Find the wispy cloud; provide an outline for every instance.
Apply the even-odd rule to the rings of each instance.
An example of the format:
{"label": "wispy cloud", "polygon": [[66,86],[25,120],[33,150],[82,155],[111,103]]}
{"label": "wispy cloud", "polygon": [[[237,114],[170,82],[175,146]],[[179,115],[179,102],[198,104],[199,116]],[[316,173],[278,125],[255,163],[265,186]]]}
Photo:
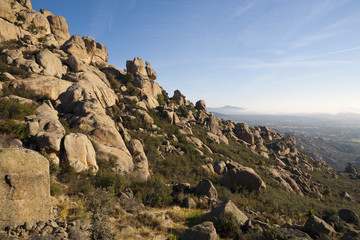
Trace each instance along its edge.
{"label": "wispy cloud", "polygon": [[322,33],[306,36],[301,38],[291,43],[290,44],[290,48],[298,48],[307,46],[317,42],[331,38],[336,36],[340,33],[336,32],[324,32],[326,33]]}
{"label": "wispy cloud", "polygon": [[230,13],[229,18],[226,20],[229,21],[233,19],[241,16],[252,9],[256,6],[257,2],[256,0],[253,0],[248,3],[249,4],[244,5],[242,4]]}
{"label": "wispy cloud", "polygon": [[334,51],[333,51],[321,54],[311,56],[303,58],[303,60],[310,59],[318,58],[327,56],[334,55],[342,53],[357,51],[359,51],[360,50],[360,46],[356,47],[350,48]]}
{"label": "wispy cloud", "polygon": [[344,0],[340,1],[336,0],[322,0],[315,4],[310,13],[306,16],[305,21],[311,21],[319,17],[320,16],[325,15],[331,12],[340,7],[348,2],[348,0]]}

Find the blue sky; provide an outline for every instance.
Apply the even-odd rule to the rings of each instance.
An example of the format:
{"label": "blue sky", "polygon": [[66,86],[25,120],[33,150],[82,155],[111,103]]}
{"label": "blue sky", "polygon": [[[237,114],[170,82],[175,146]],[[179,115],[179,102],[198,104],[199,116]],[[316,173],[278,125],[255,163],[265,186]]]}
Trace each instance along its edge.
{"label": "blue sky", "polygon": [[109,63],[121,68],[125,68],[126,60],[138,57],[150,62],[159,75],[157,80],[171,96],[174,90],[179,89],[192,103],[204,98],[208,106],[215,107],[230,105],[242,107],[251,112],[272,113],[280,113],[325,112],[329,113],[348,112],[360,112],[360,0],[191,0],[174,1],[170,0],[89,0],[63,1],[32,0],[34,10],[42,8],[67,18],[71,35],[92,36],[97,41],[106,45],[109,52]]}

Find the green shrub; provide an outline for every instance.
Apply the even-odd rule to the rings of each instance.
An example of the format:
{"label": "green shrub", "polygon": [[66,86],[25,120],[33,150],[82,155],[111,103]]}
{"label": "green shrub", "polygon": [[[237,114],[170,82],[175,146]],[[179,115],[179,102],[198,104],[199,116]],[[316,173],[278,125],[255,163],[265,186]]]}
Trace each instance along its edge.
{"label": "green shrub", "polygon": [[277,228],[275,228],[271,229],[262,231],[255,232],[253,231],[249,231],[244,237],[244,239],[249,240],[270,240],[274,239],[279,240],[286,240],[288,239],[282,231],[281,233],[281,230]]}
{"label": "green shrub", "polygon": [[158,176],[154,176],[145,182],[135,182],[132,187],[133,190],[137,199],[141,201],[144,204],[148,206],[155,207],[164,207],[168,205],[172,202],[172,197],[170,196],[171,192],[172,192],[171,187],[165,185],[165,184],[162,178]]}
{"label": "green shrub", "polygon": [[35,101],[42,101],[48,99],[49,99],[48,96],[38,94],[33,91],[26,89],[22,88],[4,87],[2,90],[2,96],[16,95],[17,96],[25,98],[34,100]]}
{"label": "green shrub", "polygon": [[130,95],[135,96],[139,94],[140,92],[141,91],[130,82],[129,81],[126,85],[127,88]]}
{"label": "green shrub", "polygon": [[180,105],[179,108],[181,115],[182,116],[186,118],[189,116],[189,111],[185,105]]}
{"label": "green shrub", "polygon": [[165,103],[164,96],[162,94],[158,94],[157,96],[157,100],[159,104],[160,105],[164,105]]}
{"label": "green shrub", "polygon": [[[5,61],[3,57],[0,57],[0,72],[7,72],[11,74],[20,76],[22,78],[28,78],[31,74],[28,72],[24,70],[14,66],[8,65]],[[1,50],[2,49],[8,49],[8,47],[3,45],[0,48],[0,52]],[[9,47],[10,49],[12,48],[10,47]],[[16,49],[18,48],[13,48]]]}
{"label": "green shrub", "polygon": [[87,200],[86,207],[87,211],[91,212],[91,222],[92,226],[91,231],[91,239],[97,240],[104,239],[115,239],[115,235],[112,233],[112,229],[109,222],[109,215],[113,208],[113,199],[111,194],[103,189],[99,188],[93,190]]}
{"label": "green shrub", "polygon": [[128,83],[132,83],[134,80],[134,75],[132,73],[128,72],[127,71],[126,75],[122,76],[122,80],[125,85]]}
{"label": "green shrub", "polygon": [[167,238],[167,240],[178,240],[178,237],[176,235],[172,234],[170,234]]}
{"label": "green shrub", "polygon": [[95,177],[95,186],[98,187],[111,190],[112,191],[116,194],[118,194],[122,191],[129,186],[129,183],[125,177],[121,175],[115,173],[110,169],[102,169],[100,168]]}
{"label": "green shrub", "polygon": [[8,118],[9,119],[16,119],[20,120],[24,119],[25,116],[31,115],[36,113],[36,111],[33,106],[32,106],[28,104],[21,104],[13,100],[9,99],[8,100],[4,100],[0,102],[0,114],[4,117]]}
{"label": "green shrub", "polygon": [[38,38],[39,43],[46,44],[48,42],[48,38],[46,36]]}
{"label": "green shrub", "polygon": [[110,84],[113,89],[120,89],[121,85],[121,83],[116,79],[114,74],[108,73],[107,72],[106,76],[109,81]]}
{"label": "green shrub", "polygon": [[223,238],[231,238],[233,239],[238,236],[242,233],[241,228],[241,226],[235,217],[232,213],[225,213],[221,218],[216,220],[214,225],[218,234]]}
{"label": "green shrub", "polygon": [[12,119],[8,119],[1,127],[0,125],[0,131],[14,134],[17,138],[21,139],[25,139],[29,137],[30,136],[29,131],[29,130],[26,124],[20,123]]}
{"label": "green shrub", "polygon": [[51,181],[50,188],[50,192],[51,196],[57,196],[61,194],[62,194],[62,188],[59,184],[52,182]]}
{"label": "green shrub", "polygon": [[26,19],[24,15],[20,14],[17,16],[17,21],[22,21],[23,23]]}

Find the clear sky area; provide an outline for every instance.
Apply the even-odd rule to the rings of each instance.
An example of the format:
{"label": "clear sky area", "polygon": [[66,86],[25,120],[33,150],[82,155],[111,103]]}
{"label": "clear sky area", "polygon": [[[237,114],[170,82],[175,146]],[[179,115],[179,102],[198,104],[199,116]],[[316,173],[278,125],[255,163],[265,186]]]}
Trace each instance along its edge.
{"label": "clear sky area", "polygon": [[266,113],[304,113],[317,112],[326,113],[353,112],[360,113],[360,0],[170,0],[60,0],[31,0],[34,10],[42,8],[50,11],[54,14],[64,16],[68,22],[71,35],[91,36],[97,41],[106,45],[109,53],[109,63],[123,69],[126,65],[126,60],[140,57],[145,61],[149,61],[159,76],[157,80],[172,97],[174,90],[179,89],[192,103],[203,98],[209,107],[220,107],[226,105],[242,107],[251,112]]}

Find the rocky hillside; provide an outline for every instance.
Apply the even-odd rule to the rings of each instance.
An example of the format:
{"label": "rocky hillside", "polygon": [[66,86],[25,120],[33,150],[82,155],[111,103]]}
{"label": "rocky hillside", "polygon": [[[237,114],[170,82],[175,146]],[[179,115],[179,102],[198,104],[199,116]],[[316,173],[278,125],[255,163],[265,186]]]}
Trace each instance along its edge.
{"label": "rocky hillside", "polygon": [[126,71],[109,64],[107,48],[90,37],[70,36],[66,20],[45,10],[34,11],[29,0],[0,0],[0,40],[1,44],[0,63],[0,170],[1,180],[0,220],[1,236],[6,239],[214,239],[222,238],[249,239],[325,239],[332,238],[355,239],[359,236],[358,198],[360,194],[355,187],[360,181],[358,171],[337,172],[322,161],[317,161],[296,149],[296,139],[292,136],[285,136],[264,126],[249,127],[245,124],[217,118],[207,111],[205,102],[201,99],[194,105],[177,89],[172,97],[156,82],[157,74],[149,63],[137,58],[126,61]]}

